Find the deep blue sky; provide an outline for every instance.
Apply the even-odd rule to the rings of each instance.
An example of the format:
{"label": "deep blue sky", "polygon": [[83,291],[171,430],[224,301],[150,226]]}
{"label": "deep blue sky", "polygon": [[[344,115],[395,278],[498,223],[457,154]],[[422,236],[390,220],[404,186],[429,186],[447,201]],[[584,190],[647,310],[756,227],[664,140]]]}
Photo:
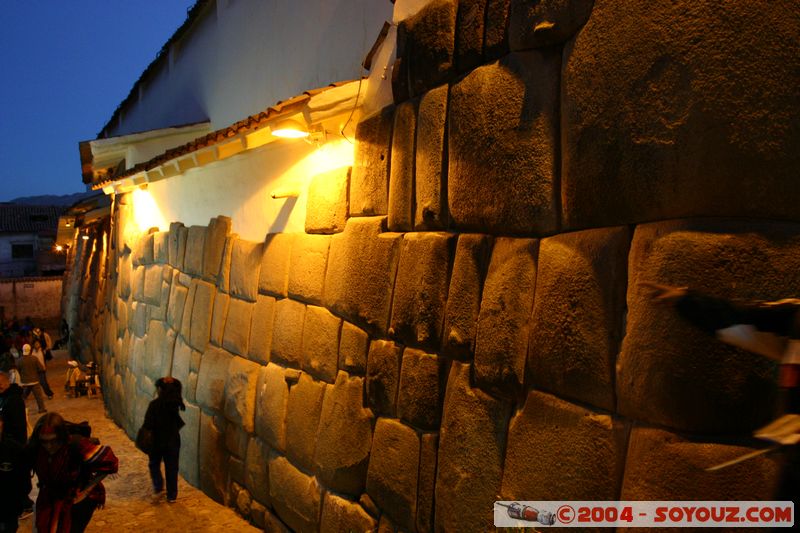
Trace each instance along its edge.
{"label": "deep blue sky", "polygon": [[81,180],[78,142],[95,138],[146,67],[156,56],[162,46],[186,18],[186,11],[196,0],[11,0],[3,3],[0,15],[0,202],[23,196],[50,194],[68,194],[85,190]]}

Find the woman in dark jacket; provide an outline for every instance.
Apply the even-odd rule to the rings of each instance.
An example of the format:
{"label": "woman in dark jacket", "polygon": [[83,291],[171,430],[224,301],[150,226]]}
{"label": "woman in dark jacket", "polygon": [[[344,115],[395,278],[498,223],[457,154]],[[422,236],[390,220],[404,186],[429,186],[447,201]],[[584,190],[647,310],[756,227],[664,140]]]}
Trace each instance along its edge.
{"label": "woman in dark jacket", "polygon": [[175,502],[177,497],[177,479],[179,464],[179,454],[181,442],[179,432],[184,423],[179,414],[179,410],[186,410],[182,398],[182,386],[180,381],[172,377],[162,377],[156,381],[157,397],[151,401],[146,412],[143,427],[153,432],[153,447],[149,454],[149,469],[154,490],[157,496],[164,490],[164,478],[161,473],[161,463],[163,459],[166,482],[167,501],[171,503]]}

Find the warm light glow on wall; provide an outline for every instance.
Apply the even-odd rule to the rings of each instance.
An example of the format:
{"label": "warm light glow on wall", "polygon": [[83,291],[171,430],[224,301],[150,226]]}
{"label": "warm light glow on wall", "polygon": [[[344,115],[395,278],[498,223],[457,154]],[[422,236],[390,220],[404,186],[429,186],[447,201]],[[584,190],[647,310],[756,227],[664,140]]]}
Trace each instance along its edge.
{"label": "warm light glow on wall", "polygon": [[307,160],[313,171],[312,176],[326,171],[345,166],[352,166],[354,161],[354,145],[342,138],[336,140],[330,140],[324,144],[318,149],[308,156]]}
{"label": "warm light glow on wall", "polygon": [[160,231],[168,229],[168,222],[166,222],[157,204],[151,195],[149,191],[136,188],[132,193],[133,197],[133,214],[134,220],[140,232],[145,233],[151,228],[158,227]]}

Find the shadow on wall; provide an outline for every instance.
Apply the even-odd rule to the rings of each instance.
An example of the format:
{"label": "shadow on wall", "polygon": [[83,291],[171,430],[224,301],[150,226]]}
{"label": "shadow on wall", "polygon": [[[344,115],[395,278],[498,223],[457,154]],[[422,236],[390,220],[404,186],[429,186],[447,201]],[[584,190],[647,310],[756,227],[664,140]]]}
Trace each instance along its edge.
{"label": "shadow on wall", "polygon": [[297,197],[289,197],[281,208],[273,223],[269,227],[265,236],[265,238],[274,233],[281,233],[286,229],[291,213],[297,202]]}

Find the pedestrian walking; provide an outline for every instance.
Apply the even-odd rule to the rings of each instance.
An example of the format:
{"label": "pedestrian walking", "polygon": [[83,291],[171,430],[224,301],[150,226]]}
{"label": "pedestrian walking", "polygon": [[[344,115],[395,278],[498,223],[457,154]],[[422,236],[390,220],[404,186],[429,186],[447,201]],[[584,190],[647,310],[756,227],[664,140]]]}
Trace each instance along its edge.
{"label": "pedestrian walking", "polygon": [[27,419],[22,389],[19,385],[11,382],[8,373],[0,371],[0,441],[2,441],[2,455],[4,459],[0,461],[0,471],[3,479],[0,483],[0,489],[3,495],[0,499],[0,505],[5,505],[0,513],[0,532],[7,531],[15,531],[16,525],[12,528],[11,512],[15,513],[13,523],[16,524],[16,517],[25,518],[32,513],[33,501],[27,497],[32,488],[30,477],[25,474],[25,469],[22,463],[22,451],[27,441]]}
{"label": "pedestrian walking", "polygon": [[34,338],[32,348],[32,355],[38,359],[42,364],[42,368],[45,370],[40,370],[38,374],[40,383],[45,394],[47,395],[48,399],[53,399],[54,395],[47,380],[46,370],[47,364],[47,360],[43,346],[41,341]]}
{"label": "pedestrian walking", "polygon": [[39,492],[36,502],[35,520],[37,531],[52,533],[83,533],[95,510],[105,504],[105,490],[101,480],[118,471],[118,460],[110,447],[99,444],[97,440],[78,435],[69,434],[66,421],[57,413],[49,413],[37,420],[27,451],[30,463],[39,480]]}
{"label": "pedestrian walking", "polygon": [[39,380],[39,372],[44,370],[43,363],[33,356],[31,352],[31,347],[28,343],[22,346],[22,355],[19,360],[18,369],[23,390],[23,396],[26,400],[30,393],[33,392],[40,413],[45,413],[47,412],[43,390]]}
{"label": "pedestrian walking", "polygon": [[[159,378],[156,382],[157,397],[151,401],[146,412],[144,421],[143,428],[152,432],[153,438],[152,448],[148,450],[149,464],[149,470],[155,494],[158,498],[164,489],[164,478],[166,478],[166,493],[167,501],[171,503],[177,500],[177,482],[181,441],[179,431],[184,425],[178,410],[185,411],[186,407],[182,399],[182,383],[178,380],[170,376]],[[162,460],[164,464],[164,477],[161,472],[161,464]]]}

